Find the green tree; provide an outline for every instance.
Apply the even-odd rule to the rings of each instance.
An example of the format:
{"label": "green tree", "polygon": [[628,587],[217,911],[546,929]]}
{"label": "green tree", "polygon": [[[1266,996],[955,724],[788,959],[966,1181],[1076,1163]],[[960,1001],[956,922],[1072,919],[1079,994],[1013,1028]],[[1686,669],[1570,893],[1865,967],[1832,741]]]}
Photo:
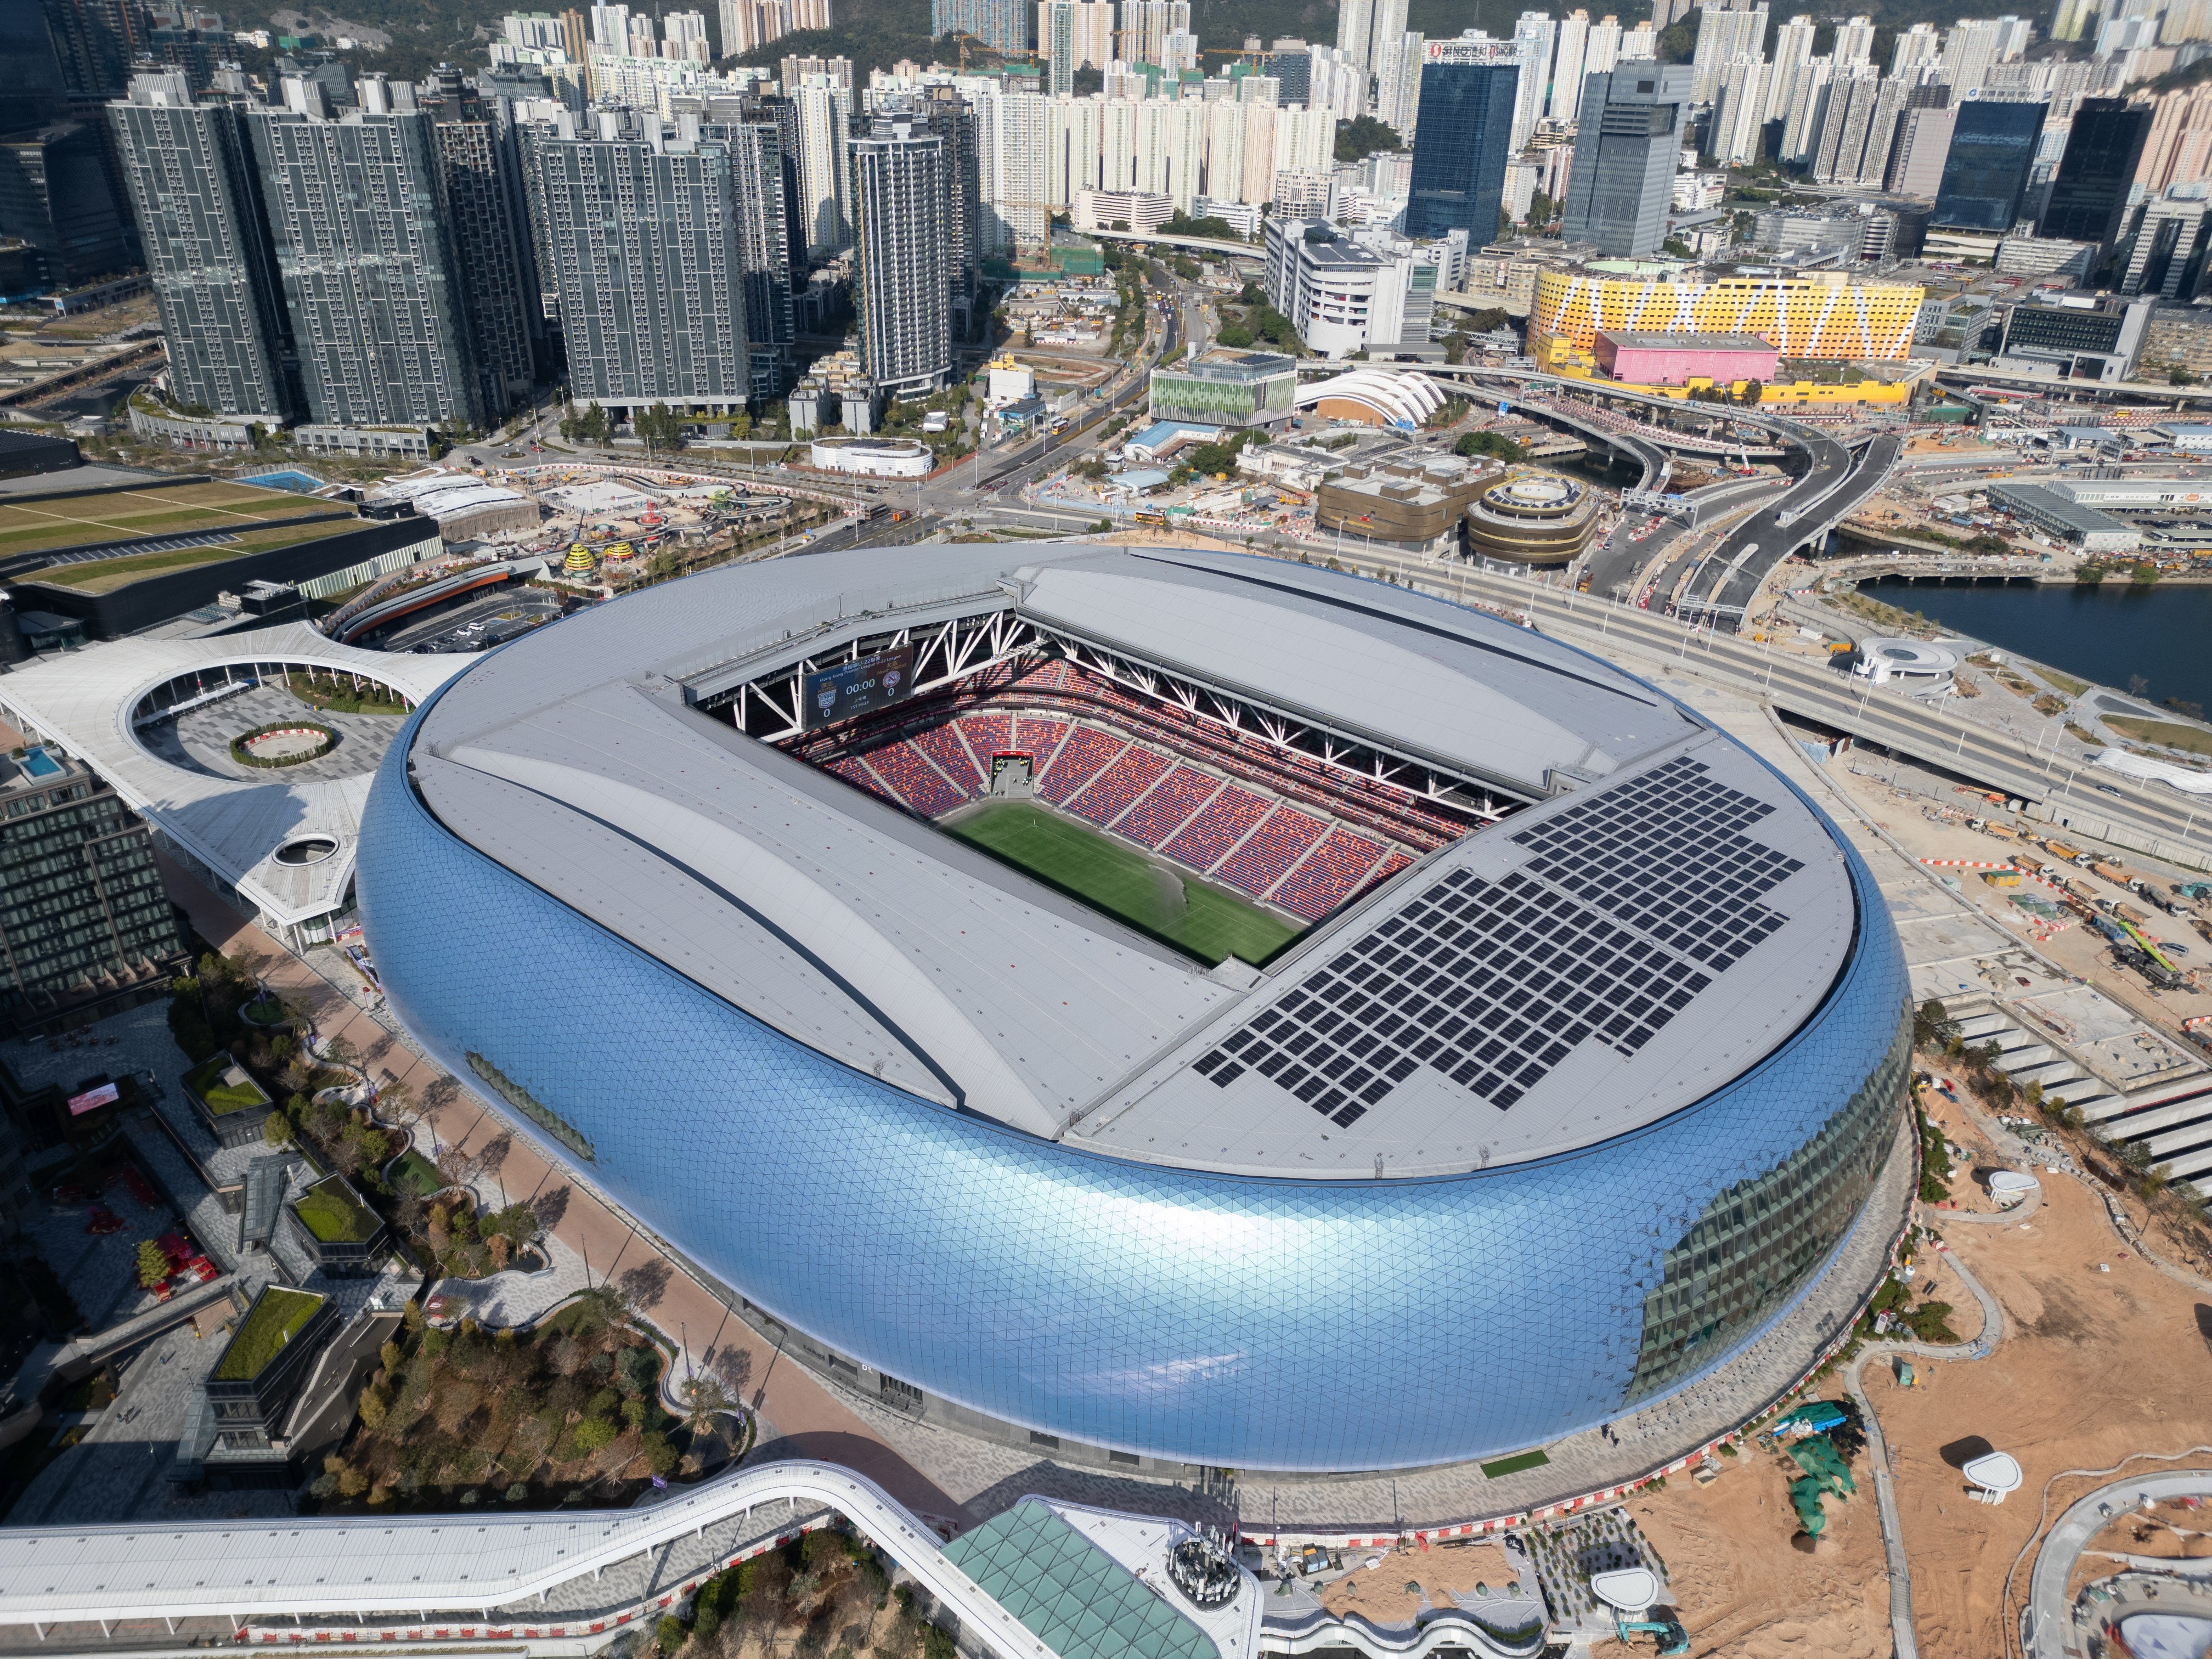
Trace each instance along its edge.
{"label": "green tree", "polygon": [[149,1239],[137,1245],[134,1264],[137,1278],[142,1288],[150,1291],[166,1283],[170,1273],[168,1259],[158,1244]]}
{"label": "green tree", "polygon": [[1738,401],[1745,407],[1756,407],[1761,401],[1765,389],[1763,381],[1754,378],[1747,381]]}
{"label": "green tree", "polygon": [[1402,146],[1402,138],[1396,130],[1373,118],[1363,116],[1350,122],[1339,124],[1335,141],[1335,160],[1340,163],[1357,162],[1372,153],[1399,150]]}
{"label": "green tree", "polygon": [[1702,13],[1702,8],[1691,10],[1658,34],[1656,43],[1656,59],[1662,64],[1686,64],[1692,61]]}
{"label": "green tree", "polygon": [[1455,453],[1468,457],[1490,457],[1509,464],[1522,459],[1523,452],[1518,443],[1495,432],[1485,430],[1464,434],[1454,446]]}

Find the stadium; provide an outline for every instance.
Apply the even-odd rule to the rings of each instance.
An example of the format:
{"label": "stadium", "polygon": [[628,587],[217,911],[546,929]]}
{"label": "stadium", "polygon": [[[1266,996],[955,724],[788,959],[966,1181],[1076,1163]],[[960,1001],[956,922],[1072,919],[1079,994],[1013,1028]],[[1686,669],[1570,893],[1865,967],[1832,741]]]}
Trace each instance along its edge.
{"label": "stadium", "polygon": [[908,1414],[1139,1465],[1336,1473],[1413,1468],[1536,1447],[1672,1397],[1763,1344],[1802,1369],[1823,1340],[1793,1318],[1815,1291],[1856,1304],[1878,1277],[1839,1285],[1846,1248],[1894,1224],[1909,1178],[1907,980],[1895,934],[1867,869],[1811,804],[1734,739],[1632,676],[1522,628],[1380,583],[1260,557],[1074,544],[882,549],[783,560],[697,576],[565,619],[476,661],[417,709],[386,757],[364,813],[357,876],[366,930],[395,1012],[438,1059],[846,1388]]}

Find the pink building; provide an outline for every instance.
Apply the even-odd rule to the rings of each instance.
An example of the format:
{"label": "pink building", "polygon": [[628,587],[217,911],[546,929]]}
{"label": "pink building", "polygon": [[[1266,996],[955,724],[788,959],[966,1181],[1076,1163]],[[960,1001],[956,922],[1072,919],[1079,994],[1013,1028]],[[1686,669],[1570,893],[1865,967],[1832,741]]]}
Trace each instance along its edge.
{"label": "pink building", "polygon": [[1610,380],[1638,385],[1681,386],[1694,379],[1707,379],[1718,385],[1753,379],[1769,382],[1776,377],[1778,348],[1759,336],[1747,333],[1665,333],[1601,329],[1595,337],[1595,356],[1600,370]]}

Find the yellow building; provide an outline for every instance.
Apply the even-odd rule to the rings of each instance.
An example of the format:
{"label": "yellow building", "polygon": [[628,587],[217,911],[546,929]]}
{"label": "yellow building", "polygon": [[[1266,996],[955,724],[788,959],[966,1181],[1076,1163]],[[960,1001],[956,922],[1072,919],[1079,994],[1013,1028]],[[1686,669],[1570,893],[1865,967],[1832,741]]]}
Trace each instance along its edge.
{"label": "yellow building", "polygon": [[[1798,381],[1765,382],[1758,408],[1771,410],[1838,409],[1856,406],[1886,406],[1903,409],[1910,404],[1914,386],[1934,373],[1933,362],[1914,372],[1900,374],[1887,380],[1870,377],[1851,384]],[[1601,391],[1609,389],[1686,401],[1702,397],[1717,389],[1714,380],[1695,376],[1681,386],[1609,381],[1594,372],[1571,366],[1561,371],[1563,377]],[[1732,398],[1741,399],[1749,382],[1737,380],[1722,387]]]}
{"label": "yellow building", "polygon": [[1676,333],[1755,333],[1772,342],[1784,359],[1900,362],[1909,356],[1923,290],[1917,284],[1854,284],[1844,272],[1812,272],[1790,276],[1729,276],[1688,282],[1686,272],[1651,273],[1649,267],[1612,275],[1601,264],[1583,269],[1540,271],[1528,323],[1528,349],[1539,368],[1559,373],[1595,369],[1593,349],[1600,329]]}

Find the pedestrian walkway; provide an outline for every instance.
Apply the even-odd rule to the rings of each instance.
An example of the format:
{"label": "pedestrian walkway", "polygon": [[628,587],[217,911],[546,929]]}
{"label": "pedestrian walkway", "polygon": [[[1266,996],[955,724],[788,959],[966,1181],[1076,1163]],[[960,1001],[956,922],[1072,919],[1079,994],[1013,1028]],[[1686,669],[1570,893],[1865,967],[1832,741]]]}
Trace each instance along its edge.
{"label": "pedestrian walkway", "polygon": [[489,1152],[497,1167],[480,1181],[502,1202],[532,1202],[550,1234],[574,1252],[594,1284],[612,1279],[654,1326],[679,1346],[684,1368],[713,1373],[760,1419],[758,1445],[775,1447],[775,1458],[821,1458],[854,1468],[930,1521],[969,1524],[963,1505],[918,1472],[806,1370],[789,1360],[665,1252],[589,1188],[574,1182],[449,1076],[171,860],[161,860],[165,884],[203,937],[225,954],[247,953],[276,994],[301,1001],[322,1038],[343,1037],[359,1051],[372,1078],[404,1082],[428,1109],[426,1119],[441,1144],[456,1154]]}

